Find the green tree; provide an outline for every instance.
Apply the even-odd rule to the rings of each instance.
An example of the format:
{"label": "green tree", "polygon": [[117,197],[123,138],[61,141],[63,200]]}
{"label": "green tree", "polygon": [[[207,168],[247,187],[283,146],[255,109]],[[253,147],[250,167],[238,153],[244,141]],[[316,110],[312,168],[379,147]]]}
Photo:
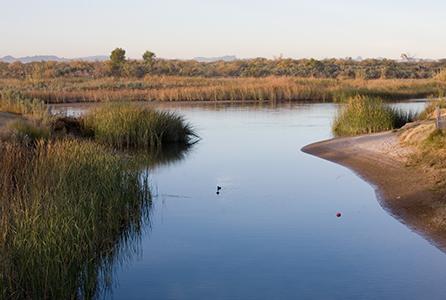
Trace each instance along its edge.
{"label": "green tree", "polygon": [[126,55],[125,57],[126,52],[124,49],[120,48],[116,48],[111,52],[110,59],[111,71],[112,75],[115,75],[120,76],[122,72],[124,64],[125,64],[126,60]]}
{"label": "green tree", "polygon": [[146,51],[143,55],[142,57],[144,61],[145,65],[145,71],[146,73],[150,73],[153,69],[153,68],[155,61],[156,57],[155,53],[150,51]]}
{"label": "green tree", "polygon": [[145,63],[150,65],[153,64],[153,63],[156,58],[156,57],[155,53],[150,51],[146,51],[143,55],[143,59]]}

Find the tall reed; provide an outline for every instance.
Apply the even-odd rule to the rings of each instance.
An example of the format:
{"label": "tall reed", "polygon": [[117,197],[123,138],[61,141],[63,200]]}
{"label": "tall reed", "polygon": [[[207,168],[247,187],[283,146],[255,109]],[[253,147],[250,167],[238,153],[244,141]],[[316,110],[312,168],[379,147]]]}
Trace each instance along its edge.
{"label": "tall reed", "polygon": [[27,116],[33,118],[42,120],[48,118],[48,111],[44,102],[41,100],[34,98],[30,98],[19,91],[11,90],[5,90],[0,92],[0,111],[13,113]]}
{"label": "tall reed", "polygon": [[0,250],[0,298],[8,299],[91,299],[108,286],[113,272],[111,266],[117,257],[132,249],[131,242],[138,237],[143,221],[147,219],[150,205],[150,196],[146,182],[140,177],[140,173],[130,162],[94,143],[71,140],[62,140],[48,143],[39,142],[33,147],[28,147],[16,142],[0,143]]}
{"label": "tall reed", "polygon": [[359,94],[393,100],[412,98],[420,98],[430,96],[438,96],[441,91],[446,91],[446,82],[434,79],[398,80],[380,79],[376,80],[342,79],[327,79],[271,76],[263,78],[254,78],[250,77],[242,78],[220,77],[213,78],[199,77],[159,76],[147,76],[142,79],[123,78],[119,79],[109,78],[62,78],[41,80],[38,84],[24,80],[0,79],[0,90],[11,90],[19,91],[31,98],[37,98],[48,103],[82,102],[125,101],[334,101],[338,99]]}
{"label": "tall reed", "polygon": [[427,119],[432,118],[434,117],[434,113],[437,107],[440,109],[446,109],[446,98],[439,98],[437,99],[430,99],[430,100],[427,104],[424,110],[420,113],[419,118],[419,119],[423,120]]}
{"label": "tall reed", "polygon": [[334,120],[332,129],[335,135],[340,136],[348,136],[362,134],[366,134],[384,131],[402,127],[406,123],[411,121],[415,118],[415,114],[409,112],[407,113],[397,109],[394,109],[383,103],[382,99],[362,96],[356,96],[348,99],[346,104],[340,107],[337,115]]}
{"label": "tall reed", "polygon": [[95,140],[108,145],[120,148],[148,148],[161,147],[167,144],[188,144],[195,134],[189,125],[184,121],[182,117],[174,113],[154,110],[141,105],[129,104],[116,104],[104,105],[90,111],[83,119],[84,125],[87,130],[91,131],[94,136]]}

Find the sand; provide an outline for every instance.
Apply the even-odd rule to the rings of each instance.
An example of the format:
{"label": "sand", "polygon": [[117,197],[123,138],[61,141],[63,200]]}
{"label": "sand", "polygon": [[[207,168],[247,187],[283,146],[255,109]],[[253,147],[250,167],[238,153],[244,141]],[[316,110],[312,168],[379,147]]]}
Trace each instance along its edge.
{"label": "sand", "polygon": [[401,133],[391,132],[374,134],[355,137],[339,138],[320,142],[306,146],[301,151],[339,164],[351,169],[374,186],[381,206],[396,218],[415,231],[421,234],[439,248],[446,252],[446,231],[442,228],[446,228],[446,205],[443,194],[437,188],[435,184],[437,175],[435,171],[421,166],[408,166],[407,163],[416,148],[400,142]]}

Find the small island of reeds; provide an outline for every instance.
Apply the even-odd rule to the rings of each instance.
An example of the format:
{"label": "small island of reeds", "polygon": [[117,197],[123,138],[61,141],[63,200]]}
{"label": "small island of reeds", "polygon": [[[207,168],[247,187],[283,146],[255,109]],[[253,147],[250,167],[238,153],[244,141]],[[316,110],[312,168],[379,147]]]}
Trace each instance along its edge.
{"label": "small island of reeds", "polygon": [[416,116],[414,113],[408,112],[393,108],[383,102],[380,98],[376,98],[364,96],[356,96],[348,99],[345,104],[342,104],[333,122],[333,133],[337,136],[350,136],[363,134],[367,134],[390,130],[402,127],[407,123],[413,121]]}

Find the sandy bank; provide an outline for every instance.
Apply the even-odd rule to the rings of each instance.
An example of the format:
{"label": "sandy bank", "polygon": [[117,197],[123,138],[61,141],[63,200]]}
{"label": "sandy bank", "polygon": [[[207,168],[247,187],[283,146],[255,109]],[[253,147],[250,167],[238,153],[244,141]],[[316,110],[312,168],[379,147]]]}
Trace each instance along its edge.
{"label": "sandy bank", "polygon": [[446,250],[446,207],[443,194],[436,187],[436,176],[439,175],[435,171],[418,166],[407,166],[406,164],[410,156],[416,149],[409,146],[403,146],[400,142],[400,133],[387,132],[383,133],[354,137],[333,139],[309,145],[303,148],[303,152],[340,164],[351,169],[375,187],[381,205],[395,217],[415,231],[420,233],[445,252]]}

